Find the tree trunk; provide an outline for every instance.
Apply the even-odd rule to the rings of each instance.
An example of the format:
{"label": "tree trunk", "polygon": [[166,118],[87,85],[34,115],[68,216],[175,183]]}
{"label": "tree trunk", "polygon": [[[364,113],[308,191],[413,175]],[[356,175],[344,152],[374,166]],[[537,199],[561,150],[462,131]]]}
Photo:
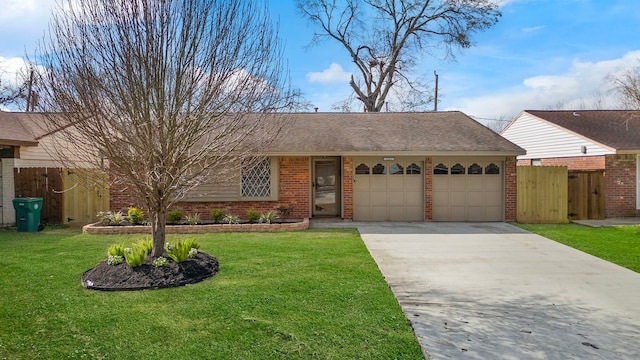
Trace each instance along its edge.
{"label": "tree trunk", "polygon": [[165,245],[166,231],[167,211],[167,207],[161,207],[161,209],[156,209],[151,217],[151,222],[153,242],[153,247],[151,255],[154,259],[163,255],[165,251],[164,247]]}

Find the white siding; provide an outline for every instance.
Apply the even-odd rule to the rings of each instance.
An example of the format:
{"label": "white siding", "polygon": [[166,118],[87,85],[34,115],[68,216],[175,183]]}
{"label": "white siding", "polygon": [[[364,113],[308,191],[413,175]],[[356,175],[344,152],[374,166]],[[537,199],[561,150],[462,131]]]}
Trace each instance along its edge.
{"label": "white siding", "polygon": [[5,158],[0,160],[0,205],[3,205],[0,209],[0,222],[2,225],[11,224],[15,224],[15,211],[13,207],[13,199],[15,196],[13,171],[14,167],[14,159]]}
{"label": "white siding", "polygon": [[[549,123],[527,113],[522,113],[502,135],[502,136],[526,150],[526,155],[520,155],[517,159],[532,159],[543,158],[566,157],[592,156],[614,154],[614,150],[602,146]],[[585,155],[581,151],[581,146],[586,146],[587,151]]]}

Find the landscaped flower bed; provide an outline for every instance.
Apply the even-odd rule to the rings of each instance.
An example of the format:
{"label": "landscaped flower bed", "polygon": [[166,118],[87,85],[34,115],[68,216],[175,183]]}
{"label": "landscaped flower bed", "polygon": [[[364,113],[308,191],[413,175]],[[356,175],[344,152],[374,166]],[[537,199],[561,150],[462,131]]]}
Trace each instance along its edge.
{"label": "landscaped flower bed", "polygon": [[[268,224],[264,223],[215,224],[205,224],[187,225],[189,224],[173,225],[167,224],[166,233],[198,233],[221,232],[268,232],[291,231],[296,231],[308,229],[309,225],[309,218],[297,221],[289,220],[285,222]],[[151,234],[151,227],[144,225],[120,225],[116,226],[110,225],[105,226],[100,223],[96,223],[83,226],[83,233],[94,234]]]}

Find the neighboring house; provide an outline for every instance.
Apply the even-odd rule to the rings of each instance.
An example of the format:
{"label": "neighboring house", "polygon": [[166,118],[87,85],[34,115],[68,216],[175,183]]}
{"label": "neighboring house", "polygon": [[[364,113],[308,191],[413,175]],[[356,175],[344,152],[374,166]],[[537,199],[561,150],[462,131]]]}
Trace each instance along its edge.
{"label": "neighboring house", "polygon": [[638,185],[640,171],[638,159],[640,152],[640,111],[615,110],[563,111],[540,111],[526,110],[519,114],[501,133],[506,138],[526,150],[526,155],[518,155],[518,165],[556,165],[567,166],[569,171],[569,219],[640,216],[640,189]]}
{"label": "neighboring house", "polygon": [[83,170],[73,169],[63,169],[60,161],[48,152],[46,148],[52,146],[52,134],[47,132],[42,125],[47,119],[42,113],[16,113],[0,111],[0,226],[15,224],[15,213],[12,200],[17,197],[43,197],[43,207],[40,215],[43,223],[86,223],[92,221],[97,210],[104,210],[108,205],[108,191],[80,185]]}
{"label": "neighboring house", "polygon": [[[357,221],[511,221],[516,219],[516,156],[525,154],[524,150],[460,112],[431,112],[427,113],[295,113],[282,115],[293,119],[271,147],[267,159],[250,169],[245,169],[233,182],[225,184],[204,184],[188,194],[184,200],[174,206],[188,214],[199,213],[206,219],[213,208],[244,217],[247,209],[253,208],[261,212],[274,211],[279,207],[293,208],[292,218],[336,217]],[[125,191],[111,189],[111,210],[125,210],[130,206],[137,206]]]}

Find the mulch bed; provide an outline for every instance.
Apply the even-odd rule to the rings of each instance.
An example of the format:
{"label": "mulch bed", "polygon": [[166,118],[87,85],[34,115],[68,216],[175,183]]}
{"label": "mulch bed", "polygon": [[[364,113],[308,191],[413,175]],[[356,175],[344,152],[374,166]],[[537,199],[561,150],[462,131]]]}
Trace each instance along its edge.
{"label": "mulch bed", "polygon": [[219,269],[219,263],[215,257],[200,251],[194,259],[188,259],[184,262],[178,264],[169,258],[167,266],[156,267],[152,265],[153,258],[148,257],[143,265],[133,268],[125,262],[118,265],[109,265],[106,260],[83,273],[81,280],[83,286],[88,289],[109,291],[155,289],[182,286],[199,282],[215,275]]}

